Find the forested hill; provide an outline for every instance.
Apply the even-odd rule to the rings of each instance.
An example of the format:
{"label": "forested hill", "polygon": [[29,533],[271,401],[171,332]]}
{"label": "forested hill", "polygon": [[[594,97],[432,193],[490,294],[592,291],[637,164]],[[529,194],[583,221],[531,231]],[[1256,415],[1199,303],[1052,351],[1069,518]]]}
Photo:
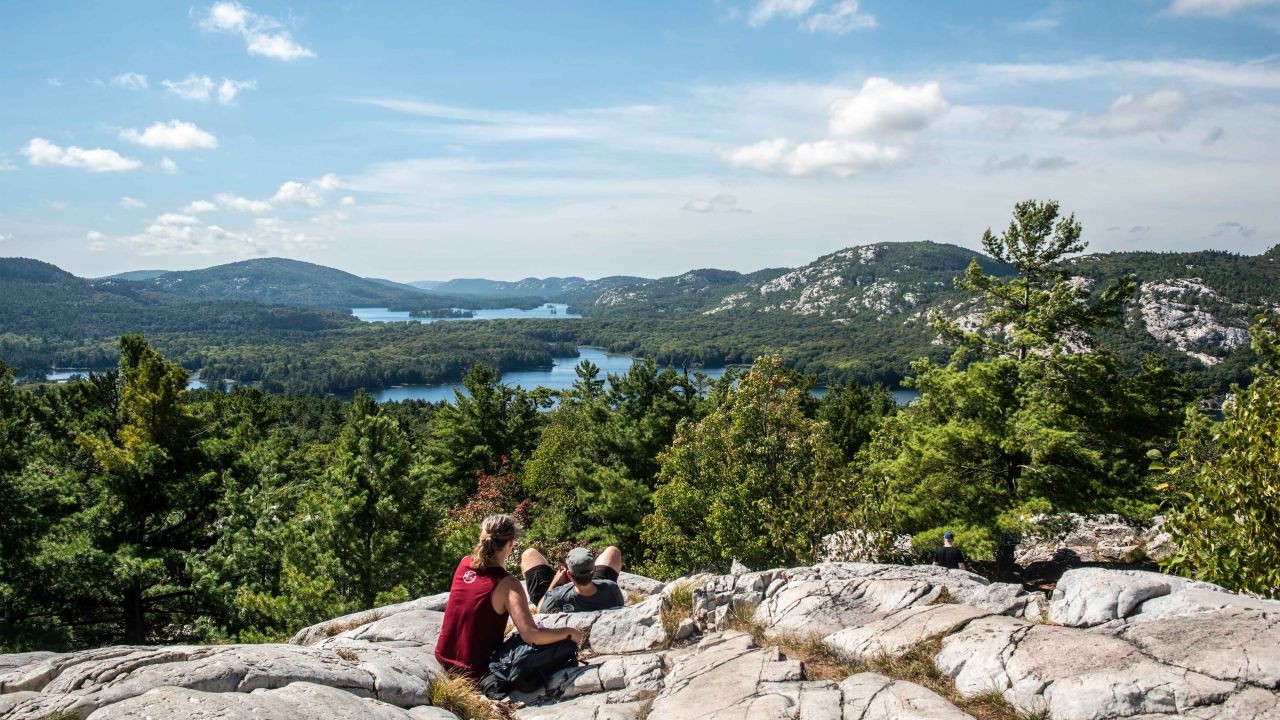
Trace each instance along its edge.
{"label": "forested hill", "polygon": [[232,263],[199,270],[170,272],[148,280],[134,281],[149,287],[203,299],[242,300],[264,303],[337,308],[411,306],[420,300],[420,291],[409,288],[395,288],[339,270],[315,264],[281,258],[264,258]]}

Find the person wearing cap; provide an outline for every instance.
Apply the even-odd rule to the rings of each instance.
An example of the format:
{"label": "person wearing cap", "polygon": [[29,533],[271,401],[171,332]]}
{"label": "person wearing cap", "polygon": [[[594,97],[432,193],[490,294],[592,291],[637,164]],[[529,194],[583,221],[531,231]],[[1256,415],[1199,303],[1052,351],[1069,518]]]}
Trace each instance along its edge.
{"label": "person wearing cap", "polygon": [[553,572],[549,562],[535,549],[527,549],[522,556],[522,567],[531,602],[535,603],[539,612],[584,612],[617,608],[625,605],[625,598],[617,583],[622,565],[622,556],[617,547],[610,546],[597,557],[587,548],[573,548],[568,554],[561,568]]}
{"label": "person wearing cap", "polygon": [[935,551],[933,565],[953,569],[967,570],[965,557],[962,551],[954,546],[954,533],[948,530],[943,533],[943,546]]}

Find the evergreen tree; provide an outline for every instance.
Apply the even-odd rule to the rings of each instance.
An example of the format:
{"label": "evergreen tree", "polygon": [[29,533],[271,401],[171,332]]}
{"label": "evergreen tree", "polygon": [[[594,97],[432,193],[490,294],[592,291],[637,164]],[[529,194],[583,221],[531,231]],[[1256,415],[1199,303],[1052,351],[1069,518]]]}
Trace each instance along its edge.
{"label": "evergreen tree", "polygon": [[181,621],[171,613],[180,612],[192,594],[185,568],[189,556],[207,546],[216,486],[212,475],[202,471],[195,439],[202,423],[186,407],[186,370],[164,359],[139,336],[121,337],[116,399],[110,426],[79,432],[75,441],[91,460],[79,510],[60,519],[46,540],[41,563],[68,597],[68,602],[92,600],[117,611],[124,642],[143,643],[156,634],[158,624]]}
{"label": "evergreen tree", "polygon": [[1162,364],[1154,362],[1135,373],[1105,348],[1098,348],[1090,331],[1114,316],[1134,291],[1131,277],[1093,294],[1061,267],[1066,254],[1084,249],[1075,217],[1059,218],[1057,203],[1018,202],[1010,228],[998,237],[987,231],[982,244],[996,257],[1012,264],[1018,275],[1010,280],[986,275],[974,264],[957,285],[982,293],[976,306],[983,315],[965,328],[957,321],[938,317],[934,327],[960,345],[946,366],[922,360],[913,365],[919,399],[878,429],[861,457],[861,512],[876,528],[913,534],[921,551],[937,546],[943,530],[952,529],[971,556],[982,559],[998,554],[1002,574],[1012,564],[1011,548],[1001,542],[1002,534],[1019,532],[1032,516],[1070,512],[1116,512],[1145,520],[1154,512],[1153,496],[1144,477],[1145,452],[1165,442],[1175,424],[1177,404],[1153,397],[1171,377]]}

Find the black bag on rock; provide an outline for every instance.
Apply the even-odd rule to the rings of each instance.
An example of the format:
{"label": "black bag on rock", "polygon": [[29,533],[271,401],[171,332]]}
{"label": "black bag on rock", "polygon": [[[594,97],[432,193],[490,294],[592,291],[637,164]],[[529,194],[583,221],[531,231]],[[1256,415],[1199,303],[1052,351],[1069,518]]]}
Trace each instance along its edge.
{"label": "black bag on rock", "polygon": [[506,640],[496,652],[489,666],[490,673],[481,681],[481,688],[486,694],[499,695],[514,691],[529,693],[534,692],[546,685],[551,675],[565,667],[578,667],[577,645],[571,640],[567,639],[544,645],[535,645],[525,642],[517,632]]}

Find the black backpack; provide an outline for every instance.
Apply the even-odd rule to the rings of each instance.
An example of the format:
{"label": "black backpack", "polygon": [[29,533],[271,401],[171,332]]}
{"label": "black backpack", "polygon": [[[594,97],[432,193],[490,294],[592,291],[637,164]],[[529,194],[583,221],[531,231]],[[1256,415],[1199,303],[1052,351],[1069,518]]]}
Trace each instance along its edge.
{"label": "black backpack", "polygon": [[544,645],[535,645],[525,642],[517,632],[506,640],[495,653],[489,667],[490,672],[481,682],[481,689],[488,694],[501,695],[513,690],[526,693],[532,693],[545,686],[552,675],[563,668],[578,666],[577,646],[570,638]]}

